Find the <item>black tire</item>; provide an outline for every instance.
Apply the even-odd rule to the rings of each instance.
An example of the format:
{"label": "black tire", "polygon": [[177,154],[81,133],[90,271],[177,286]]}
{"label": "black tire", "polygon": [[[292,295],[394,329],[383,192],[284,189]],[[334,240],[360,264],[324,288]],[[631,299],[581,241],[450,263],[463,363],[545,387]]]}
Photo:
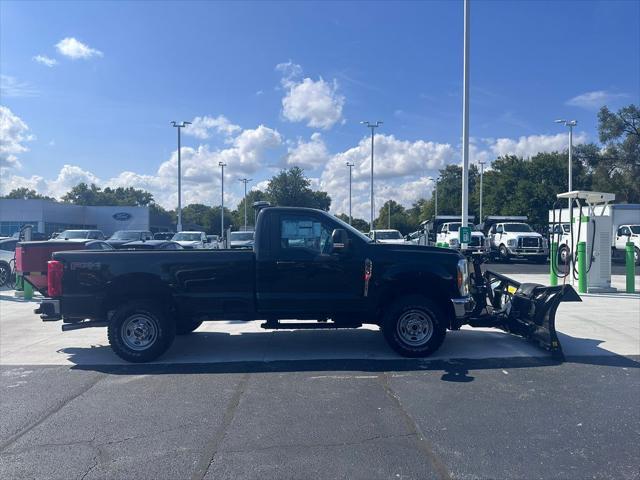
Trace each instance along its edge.
{"label": "black tire", "polygon": [[[382,330],[386,340],[391,347],[402,356],[415,358],[428,356],[437,350],[441,345],[446,335],[446,317],[436,303],[422,296],[414,295],[401,298],[390,305],[385,312],[382,321]],[[429,324],[428,336],[423,328],[425,319]],[[415,341],[408,340],[413,337]]]}
{"label": "black tire", "polygon": [[[120,358],[130,362],[140,363],[154,360],[164,353],[171,345],[176,335],[176,326],[174,321],[168,316],[164,310],[150,301],[135,300],[127,303],[115,311],[108,326],[108,339],[113,350]],[[136,339],[140,342],[138,346],[134,346]],[[139,337],[136,332],[141,332]],[[153,334],[148,333],[153,330]]]}
{"label": "black tire", "polygon": [[499,253],[500,259],[504,262],[509,262],[510,258],[510,256],[508,250],[504,244],[501,244],[499,248]]}
{"label": "black tire", "polygon": [[188,319],[183,319],[177,322],[176,329],[176,335],[183,335],[190,334],[202,325],[203,321],[194,320]]}
{"label": "black tire", "polygon": [[8,284],[11,278],[11,269],[9,265],[5,262],[0,262],[0,287],[5,285]]}
{"label": "black tire", "polygon": [[558,251],[558,264],[562,265],[567,264],[571,261],[571,254],[569,249],[567,245],[562,245]]}
{"label": "black tire", "polygon": [[634,247],[634,257],[635,263],[636,265],[640,265],[640,249],[639,249],[636,247]]}

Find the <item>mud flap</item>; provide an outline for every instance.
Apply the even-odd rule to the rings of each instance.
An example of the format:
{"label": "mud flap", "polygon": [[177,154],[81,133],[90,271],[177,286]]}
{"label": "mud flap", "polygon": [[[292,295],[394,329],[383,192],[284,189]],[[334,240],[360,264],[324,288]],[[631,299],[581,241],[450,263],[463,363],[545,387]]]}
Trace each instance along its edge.
{"label": "mud flap", "polygon": [[563,361],[564,357],[555,326],[555,317],[558,306],[562,302],[581,302],[580,298],[571,285],[547,286],[531,283],[520,283],[510,278],[487,270],[485,277],[489,284],[488,300],[495,309],[495,326],[507,332],[521,336],[550,352],[553,357]]}

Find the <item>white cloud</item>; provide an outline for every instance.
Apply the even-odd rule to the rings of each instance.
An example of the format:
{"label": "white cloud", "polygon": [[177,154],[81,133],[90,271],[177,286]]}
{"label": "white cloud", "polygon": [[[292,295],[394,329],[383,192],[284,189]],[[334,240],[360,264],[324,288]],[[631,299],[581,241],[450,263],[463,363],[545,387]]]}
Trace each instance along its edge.
{"label": "white cloud", "polygon": [[88,59],[94,57],[102,57],[103,53],[96,49],[92,48],[73,37],[66,37],[55,45],[59,53],[74,60],[79,59]]}
{"label": "white cloud", "polygon": [[[421,140],[413,141],[400,140],[392,135],[375,135],[374,175],[375,179],[374,189],[376,210],[389,198],[396,199],[406,206],[410,206],[415,201],[428,195],[431,187],[428,176],[437,176],[437,171],[456,159],[456,151],[451,145]],[[357,146],[332,156],[322,174],[320,185],[332,198],[332,211],[339,213],[348,211],[349,178],[346,163],[353,163],[352,204],[354,216],[369,219],[370,138],[365,136]]]}
{"label": "white cloud", "polygon": [[49,67],[53,67],[59,63],[56,59],[48,57],[49,56],[39,54],[33,57],[32,56],[32,60],[45,66]]}
{"label": "white cloud", "polygon": [[191,125],[189,125],[184,129],[184,133],[200,139],[207,139],[211,137],[213,131],[229,136],[233,135],[241,130],[239,126],[231,123],[224,115],[218,115],[218,117],[205,116],[201,117],[195,117],[192,121]]}
{"label": "white cloud", "polygon": [[316,132],[311,135],[309,143],[299,138],[295,144],[289,147],[286,161],[289,166],[297,165],[302,168],[313,169],[324,165],[328,162],[330,155],[320,133]]}
{"label": "white cloud", "polygon": [[[569,139],[567,133],[561,133],[554,135],[539,135],[523,136],[517,139],[503,138],[499,138],[491,141],[489,147],[494,156],[515,155],[527,158],[542,152],[551,152],[556,151],[560,152],[568,149]],[[586,143],[588,138],[584,132],[574,134],[573,141],[574,145]]]}
{"label": "white cloud", "polygon": [[33,97],[38,95],[38,91],[33,86],[26,82],[22,82],[11,76],[0,74],[0,97]]}
{"label": "white cloud", "polygon": [[30,134],[28,125],[8,108],[4,106],[0,106],[0,168],[4,169],[9,168],[21,168],[17,155],[27,151],[29,149],[23,144],[34,139],[34,135]]}
{"label": "white cloud", "polygon": [[321,76],[317,81],[308,77],[301,80],[302,70],[301,66],[290,61],[276,65],[276,70],[282,72],[281,84],[287,91],[282,100],[282,113],[284,118],[292,122],[306,122],[307,126],[314,128],[328,129],[341,120],[345,97],[339,94],[337,81],[327,82]]}
{"label": "white cloud", "polygon": [[583,93],[570,99],[566,103],[567,105],[579,107],[590,110],[595,110],[615,100],[628,97],[628,95],[624,93],[616,93],[602,90]]}

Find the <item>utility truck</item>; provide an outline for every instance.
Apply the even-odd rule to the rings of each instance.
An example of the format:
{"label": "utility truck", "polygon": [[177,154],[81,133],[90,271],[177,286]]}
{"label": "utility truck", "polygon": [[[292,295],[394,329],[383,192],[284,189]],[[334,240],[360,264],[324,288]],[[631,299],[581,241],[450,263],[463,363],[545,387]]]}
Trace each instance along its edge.
{"label": "utility truck", "polygon": [[[595,207],[596,216],[610,217],[612,223],[606,227],[611,229],[611,258],[620,260],[624,258],[627,241],[634,244],[634,261],[640,266],[640,204],[609,204]],[[588,220],[586,207],[582,208],[582,217],[579,207],[574,207],[572,212],[567,208],[549,210],[549,221],[551,230],[551,241],[558,243],[558,261],[562,264],[567,263],[573,258],[572,245],[572,235],[577,238],[577,222],[582,218],[583,224]],[[594,236],[599,237],[598,232],[594,231]]]}
{"label": "utility truck", "polygon": [[[458,215],[438,215],[429,220],[422,222],[420,226],[423,229],[426,240],[425,244],[429,245],[440,246],[444,244],[450,248],[457,249],[461,249],[459,238],[459,230],[462,225],[461,221],[462,217]],[[467,247],[467,251],[485,252],[487,248],[486,239],[484,233],[472,227],[471,240]],[[468,216],[470,226],[472,226],[474,221],[475,216]]]}
{"label": "utility truck", "polygon": [[526,216],[487,216],[481,228],[486,233],[490,251],[502,261],[508,261],[514,258],[531,260],[540,263],[544,263],[548,256],[548,240],[539,233],[534,231],[528,224]]}

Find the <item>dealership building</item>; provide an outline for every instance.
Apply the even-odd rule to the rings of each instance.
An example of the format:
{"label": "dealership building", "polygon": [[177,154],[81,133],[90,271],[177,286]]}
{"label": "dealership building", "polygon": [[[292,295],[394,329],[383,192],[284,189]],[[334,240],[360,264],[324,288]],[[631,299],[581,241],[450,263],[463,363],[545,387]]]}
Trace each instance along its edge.
{"label": "dealership building", "polygon": [[9,236],[20,229],[25,224],[33,225],[35,231],[48,235],[68,229],[99,229],[107,236],[118,230],[140,230],[163,231],[173,230],[172,225],[152,225],[150,218],[150,211],[148,207],[112,206],[83,206],[46,200],[28,199],[0,199],[0,236]]}

